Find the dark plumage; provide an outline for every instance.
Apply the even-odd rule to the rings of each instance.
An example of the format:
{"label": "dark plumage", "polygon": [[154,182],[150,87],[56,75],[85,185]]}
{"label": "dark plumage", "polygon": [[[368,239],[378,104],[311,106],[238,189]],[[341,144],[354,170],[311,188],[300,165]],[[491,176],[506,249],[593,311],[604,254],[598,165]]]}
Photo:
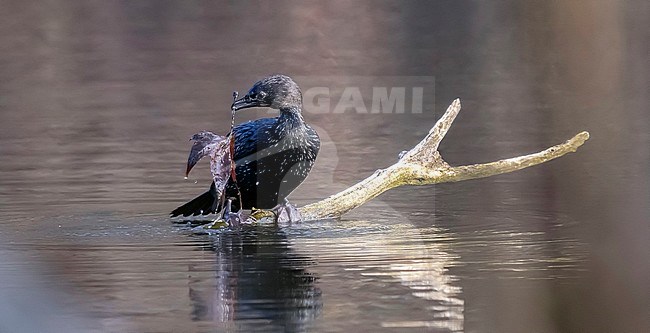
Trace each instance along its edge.
{"label": "dark plumage", "polygon": [[[282,75],[273,75],[257,82],[244,97],[234,102],[232,108],[238,110],[254,107],[271,107],[280,111],[280,116],[273,118],[264,118],[240,124],[233,128],[235,143],[234,157],[236,165],[235,171],[237,184],[231,179],[226,186],[226,198],[233,199],[233,210],[257,208],[269,209],[284,202],[286,197],[307,177],[314,163],[320,147],[320,140],[316,131],[304,122],[301,112],[302,104],[302,95],[298,86],[290,77]],[[213,183],[210,190],[171,212],[171,216],[203,215],[216,212],[220,210],[215,188]],[[237,186],[242,195],[240,204]]]}

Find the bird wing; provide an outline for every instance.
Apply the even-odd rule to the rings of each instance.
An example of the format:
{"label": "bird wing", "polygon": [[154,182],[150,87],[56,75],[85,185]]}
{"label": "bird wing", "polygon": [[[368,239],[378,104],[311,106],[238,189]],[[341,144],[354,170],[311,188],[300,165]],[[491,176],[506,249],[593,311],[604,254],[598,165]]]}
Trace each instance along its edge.
{"label": "bird wing", "polygon": [[277,118],[264,118],[246,122],[236,126],[233,128],[235,143],[235,147],[234,158],[236,163],[243,159],[249,159],[259,152],[271,146],[277,142],[277,140],[272,139],[273,125],[277,122]]}

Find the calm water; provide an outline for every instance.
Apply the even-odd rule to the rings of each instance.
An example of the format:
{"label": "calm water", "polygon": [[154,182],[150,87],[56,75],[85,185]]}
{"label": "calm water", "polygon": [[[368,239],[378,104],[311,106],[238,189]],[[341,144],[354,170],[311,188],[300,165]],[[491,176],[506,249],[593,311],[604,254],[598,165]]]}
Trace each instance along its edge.
{"label": "calm water", "polygon": [[[307,3],[277,2],[220,3],[155,1],[54,1],[42,2],[2,1],[0,14],[0,332],[221,332],[225,331],[402,332],[641,332],[650,330],[649,187],[650,103],[648,97],[648,4],[642,1],[608,1],[535,4],[501,1]],[[427,84],[423,113],[392,114],[311,112],[304,115],[324,139],[322,151],[310,177],[291,197],[296,204],[309,203],[333,193],[396,161],[398,152],[416,145],[455,97],[461,97],[464,108],[440,149],[449,164],[477,163],[532,152],[563,141],[582,130],[589,130],[593,138],[576,154],[517,173],[461,183],[394,189],[342,219],[286,226],[252,226],[210,235],[197,235],[186,224],[172,224],[166,213],[206,189],[210,181],[205,164],[187,181],[182,176],[191,134],[206,129],[224,133],[229,127],[228,108],[233,90],[245,91],[255,80],[275,71],[294,75],[303,87],[331,86],[333,101],[349,86],[365,91],[399,82]],[[265,110],[243,112],[240,121],[268,115]]]}

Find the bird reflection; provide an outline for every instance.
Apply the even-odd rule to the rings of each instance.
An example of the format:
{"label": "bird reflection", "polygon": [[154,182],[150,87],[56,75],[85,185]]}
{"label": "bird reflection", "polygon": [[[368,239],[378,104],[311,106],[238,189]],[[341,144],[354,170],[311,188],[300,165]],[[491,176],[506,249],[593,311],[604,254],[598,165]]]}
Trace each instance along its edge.
{"label": "bird reflection", "polygon": [[[203,249],[216,252],[213,279],[207,279],[199,274],[189,280],[189,296],[192,309],[191,315],[193,321],[210,321],[218,325],[231,323],[236,320],[239,328],[262,323],[286,331],[303,331],[305,326],[320,314],[322,307],[321,291],[315,284],[317,277],[306,270],[313,264],[312,259],[296,254],[291,248],[286,236],[282,230],[274,226],[244,226],[242,230],[228,231],[210,236],[210,242]],[[190,267],[190,273],[202,271],[203,267]]]}

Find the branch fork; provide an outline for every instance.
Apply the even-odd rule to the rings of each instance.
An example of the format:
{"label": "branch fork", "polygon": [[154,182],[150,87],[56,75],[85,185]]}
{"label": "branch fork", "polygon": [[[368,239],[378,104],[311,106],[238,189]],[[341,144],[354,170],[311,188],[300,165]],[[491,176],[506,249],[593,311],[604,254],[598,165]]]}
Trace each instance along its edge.
{"label": "branch fork", "polygon": [[318,202],[307,205],[299,209],[304,221],[316,220],[330,218],[337,218],[388,190],[403,185],[424,185],[459,181],[487,177],[516,171],[552,160],[571,152],[575,152],[589,137],[589,133],[585,131],[579,133],[564,143],[553,146],[540,152],[487,163],[459,166],[451,166],[445,162],[438,150],[438,146],[446,134],[461,109],[460,99],[455,99],[423,140],[410,150],[402,154],[398,162],[384,169],[378,170],[370,176],[349,188]]}

